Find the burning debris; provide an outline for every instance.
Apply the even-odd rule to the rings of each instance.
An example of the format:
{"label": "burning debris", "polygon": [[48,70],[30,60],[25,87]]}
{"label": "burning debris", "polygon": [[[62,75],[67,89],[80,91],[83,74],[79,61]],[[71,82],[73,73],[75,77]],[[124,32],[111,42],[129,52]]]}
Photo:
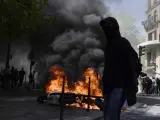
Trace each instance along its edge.
{"label": "burning debris", "polygon": [[[90,80],[90,96],[91,96],[89,101],[90,105],[90,109],[99,109],[95,104],[95,97],[101,97],[102,95],[102,90],[101,90],[99,85],[101,77],[101,75],[96,73],[94,69],[95,68],[89,68],[87,69],[86,69],[83,75],[83,80],[79,80],[75,83],[74,83],[72,87],[69,87],[68,84],[68,80],[66,77],[65,84],[65,95],[72,95],[72,98],[71,96],[73,102],[72,104],[68,104],[66,103],[67,106],[86,108],[87,108],[88,98],[87,99],[88,94],[89,78]],[[61,93],[63,81],[63,76],[66,76],[64,70],[61,68],[59,68],[55,66],[51,68],[50,71],[52,74],[51,78],[48,82],[45,87],[46,87],[46,91],[50,96],[51,92],[52,94]],[[76,98],[75,102],[74,100],[73,99],[75,99]]]}
{"label": "burning debris", "polygon": [[[77,94],[88,95],[88,86],[89,76],[90,78],[90,84],[91,82],[90,89],[90,95],[93,96],[102,96],[102,90],[100,89],[99,82],[101,78],[101,75],[96,73],[94,69],[95,68],[89,68],[87,69],[86,69],[83,75],[84,79],[85,80],[79,80],[78,82],[74,83],[74,86],[70,88],[68,86],[68,80],[66,77],[65,88],[65,92],[71,92]],[[52,71],[53,76],[52,76],[50,81],[46,84],[46,91],[47,93],[56,92],[60,92],[62,88],[63,76],[65,76],[65,74],[64,70],[56,67],[52,67],[50,71],[51,73]]]}
{"label": "burning debris", "polygon": [[[74,83],[72,87],[69,87],[68,83],[68,79],[67,77],[65,78],[64,91],[64,98],[63,102],[66,107],[70,107],[75,108],[79,107],[80,108],[88,108],[88,103],[89,105],[89,109],[103,110],[103,102],[102,91],[100,87],[100,80],[102,77],[102,75],[96,73],[94,68],[87,68],[84,72],[82,80],[79,80],[75,83]],[[54,66],[50,69],[51,75],[52,73],[51,79],[47,82],[46,87],[45,85],[47,95],[38,97],[37,101],[40,103],[42,103],[45,101],[49,102],[51,104],[58,104],[58,106],[61,102],[60,103],[62,92],[62,87],[64,76],[68,76],[65,73],[64,69],[58,66]],[[125,100],[124,106],[122,107],[122,111],[126,109],[127,108],[127,104]],[[90,81],[90,94],[88,94],[89,86],[89,79]]]}

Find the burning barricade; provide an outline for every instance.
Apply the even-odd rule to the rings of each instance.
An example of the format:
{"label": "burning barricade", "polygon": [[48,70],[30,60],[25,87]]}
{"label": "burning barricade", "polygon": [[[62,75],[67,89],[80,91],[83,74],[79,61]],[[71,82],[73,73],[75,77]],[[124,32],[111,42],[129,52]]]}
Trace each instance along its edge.
{"label": "burning barricade", "polygon": [[[89,102],[90,106],[90,109],[99,109],[95,104],[95,97],[97,97],[101,98],[102,94],[102,91],[99,86],[99,80],[101,79],[101,75],[96,73],[94,69],[93,68],[90,68],[86,69],[83,75],[84,80],[80,80],[76,83],[75,83],[73,87],[69,87],[68,84],[68,80],[69,79],[65,78],[64,89],[64,104],[67,106],[77,107],[86,108],[88,103]],[[46,96],[42,96],[38,98],[38,101],[42,103],[46,100],[47,101],[52,101],[51,103],[55,104],[59,104],[60,102],[61,93],[62,89],[63,81],[63,76],[65,76],[65,73],[63,69],[55,67],[51,67],[50,71],[53,75],[46,85],[46,87],[45,85],[47,95]],[[88,96],[89,78],[90,80],[90,97],[89,101],[88,101]]]}
{"label": "burning barricade", "polygon": [[39,103],[44,103],[42,102],[47,101],[52,104],[60,104],[61,102],[61,97],[62,91],[63,81],[65,78],[64,87],[64,95],[63,102],[64,106],[71,107],[76,107],[94,109],[101,109],[102,111],[103,107],[102,109],[103,104],[102,91],[100,88],[99,83],[100,83],[101,75],[96,73],[94,69],[92,68],[90,68],[86,69],[83,75],[84,80],[77,80],[79,81],[75,83],[73,87],[69,87],[68,84],[68,80],[66,76],[64,79],[65,74],[64,70],[56,67],[52,67],[50,70],[50,71],[53,75],[46,85],[46,87],[45,85],[47,95],[45,96],[41,96],[37,99]]}

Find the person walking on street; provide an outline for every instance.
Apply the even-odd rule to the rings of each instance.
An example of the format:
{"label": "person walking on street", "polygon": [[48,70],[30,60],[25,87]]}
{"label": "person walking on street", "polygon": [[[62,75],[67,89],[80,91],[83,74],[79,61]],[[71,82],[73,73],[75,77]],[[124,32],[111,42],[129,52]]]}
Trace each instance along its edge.
{"label": "person walking on street", "polygon": [[[121,36],[119,29],[119,25],[116,19],[112,17],[107,18],[100,21],[100,25],[102,28],[106,36],[106,42],[107,42],[106,46],[104,50],[105,58],[105,65],[102,79],[103,83],[103,87],[104,105],[104,120],[120,120],[120,115],[122,106],[126,99],[127,99],[128,105],[130,106],[136,103],[136,93],[138,92],[138,88],[137,83],[138,85],[138,81],[137,79],[140,73],[142,67],[139,61],[138,55],[132,47],[128,40]],[[117,68],[121,68],[121,70],[117,71],[116,70]]]}
{"label": "person walking on street", "polygon": [[149,95],[151,87],[151,81],[149,77],[148,78],[147,73],[144,77],[144,90],[146,95]]}
{"label": "person walking on street", "polygon": [[17,84],[19,79],[19,73],[16,67],[15,72],[15,85],[17,88]]}
{"label": "person walking on street", "polygon": [[19,87],[23,87],[22,86],[24,80],[24,76],[26,75],[26,73],[23,68],[19,71]]}
{"label": "person walking on street", "polygon": [[35,85],[35,75],[36,71],[33,71],[33,73],[30,73],[29,78],[29,85],[27,86],[32,86],[32,89],[34,89]]}
{"label": "person walking on street", "polygon": [[158,91],[157,93],[157,85],[155,77],[152,76],[151,81],[152,79],[152,89],[151,87],[152,91],[151,89],[152,94],[153,94],[157,95]]}
{"label": "person walking on street", "polygon": [[158,95],[160,95],[160,79],[158,77],[156,80],[158,92]]}

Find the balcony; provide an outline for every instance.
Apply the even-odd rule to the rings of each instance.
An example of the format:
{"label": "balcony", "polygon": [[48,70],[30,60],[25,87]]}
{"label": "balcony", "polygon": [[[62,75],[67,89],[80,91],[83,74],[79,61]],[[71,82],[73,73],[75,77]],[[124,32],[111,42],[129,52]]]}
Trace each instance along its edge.
{"label": "balcony", "polygon": [[151,48],[160,47],[160,41],[158,40],[154,40],[152,41],[148,41],[141,43],[137,46],[139,49],[139,45],[140,46],[148,48]]}
{"label": "balcony", "polygon": [[158,27],[158,22],[159,24],[160,20],[155,20],[154,21],[153,16],[151,20],[142,21],[142,26],[143,24],[144,28],[146,31],[147,33],[150,29],[151,30],[155,28]]}

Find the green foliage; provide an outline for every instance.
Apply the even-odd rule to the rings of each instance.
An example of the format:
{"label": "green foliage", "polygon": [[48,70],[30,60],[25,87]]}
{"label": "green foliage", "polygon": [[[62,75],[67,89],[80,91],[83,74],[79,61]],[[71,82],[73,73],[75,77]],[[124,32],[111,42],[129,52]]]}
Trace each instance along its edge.
{"label": "green foliage", "polygon": [[47,4],[47,0],[0,0],[0,34],[1,40],[6,38],[7,40],[9,36],[13,38],[28,32],[35,31],[37,27],[46,22],[48,22],[52,19],[44,17],[44,9],[45,9]]}

